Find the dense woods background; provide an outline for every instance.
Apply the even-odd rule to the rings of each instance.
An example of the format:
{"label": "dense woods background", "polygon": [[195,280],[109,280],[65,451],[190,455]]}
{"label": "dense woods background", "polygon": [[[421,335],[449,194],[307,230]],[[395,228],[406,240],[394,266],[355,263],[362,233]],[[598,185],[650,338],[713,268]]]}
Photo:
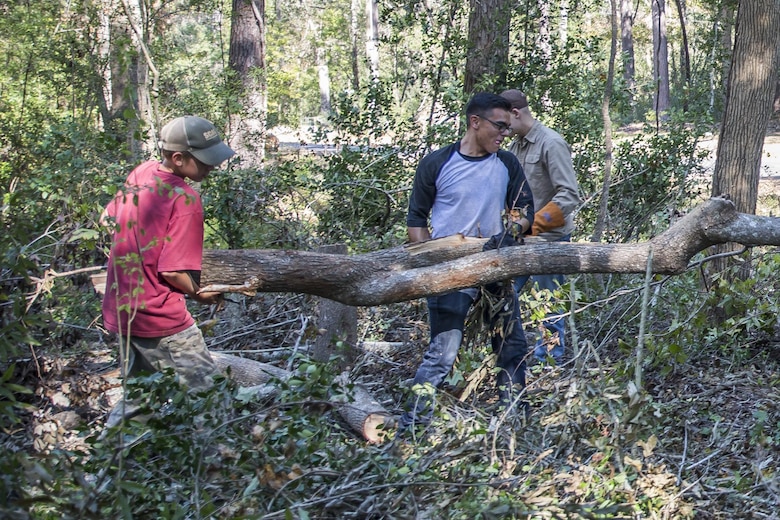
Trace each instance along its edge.
{"label": "dense woods background", "polygon": [[[486,344],[476,322],[442,399],[441,413],[428,437],[415,446],[370,445],[357,438],[330,409],[344,394],[334,363],[315,362],[306,354],[317,333],[317,300],[302,294],[232,295],[225,310],[195,309],[213,350],[227,350],[284,367],[296,373],[269,398],[250,397],[226,379],[211,392],[190,396],[163,374],[117,388],[113,342],[100,327],[99,300],[88,278],[105,264],[108,239],[95,220],[133,165],[156,154],[157,129],[173,117],[191,112],[214,121],[241,156],[201,185],[207,216],[207,248],[313,249],[338,242],[356,254],[397,246],[405,241],[405,208],[416,161],[430,150],[459,137],[461,110],[472,91],[520,88],[530,96],[532,113],[570,141],[584,202],[578,213],[575,241],[631,242],[649,239],[706,197],[728,193],[740,212],[772,215],[780,204],[763,145],[777,139],[780,98],[780,0],[599,1],[553,0],[459,2],[306,0],[268,4],[257,0],[203,1],[76,0],[67,2],[6,1],[0,5],[0,226],[0,428],[0,513],[19,518],[774,518],[780,485],[778,470],[778,264],[776,249],[728,247],[706,252],[685,274],[676,277],[574,276],[559,295],[524,294],[525,323],[532,332],[555,297],[568,303],[574,360],[552,371],[532,371],[528,388],[535,415],[527,425],[491,415]],[[349,372],[394,413],[427,338],[424,303],[417,301],[358,310],[358,355]],[[139,392],[160,415],[139,431],[128,425],[123,443],[98,438],[111,390]]]}

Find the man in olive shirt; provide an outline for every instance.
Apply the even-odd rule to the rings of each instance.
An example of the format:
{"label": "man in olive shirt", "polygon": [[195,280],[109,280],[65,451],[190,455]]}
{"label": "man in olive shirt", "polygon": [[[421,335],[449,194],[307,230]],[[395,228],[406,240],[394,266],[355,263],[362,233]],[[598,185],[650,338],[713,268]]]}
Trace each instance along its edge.
{"label": "man in olive shirt", "polygon": [[[510,120],[513,139],[508,150],[515,154],[523,168],[533,194],[535,215],[531,234],[548,241],[570,241],[574,225],[573,212],[580,203],[578,183],[573,167],[570,147],[558,133],[537,121],[530,112],[526,95],[519,90],[511,89],[500,94],[512,104]],[[558,311],[548,315],[543,325],[549,331],[550,337],[546,340],[542,337],[537,341],[534,353],[537,359],[544,361],[551,357],[559,364],[563,359],[565,348],[565,321]],[[564,283],[564,275],[546,275],[522,276],[514,281],[518,294],[529,279],[540,289],[554,291]]]}

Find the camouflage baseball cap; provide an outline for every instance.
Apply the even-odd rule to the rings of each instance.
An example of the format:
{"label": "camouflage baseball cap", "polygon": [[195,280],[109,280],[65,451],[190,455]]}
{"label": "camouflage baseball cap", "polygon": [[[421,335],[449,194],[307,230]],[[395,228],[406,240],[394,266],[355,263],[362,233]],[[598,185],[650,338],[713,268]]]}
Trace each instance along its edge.
{"label": "camouflage baseball cap", "polygon": [[174,119],[163,127],[160,133],[159,145],[161,149],[171,151],[186,151],[190,153],[199,161],[210,166],[216,166],[233,156],[235,152],[222,141],[215,126],[208,120],[195,116],[188,115]]}

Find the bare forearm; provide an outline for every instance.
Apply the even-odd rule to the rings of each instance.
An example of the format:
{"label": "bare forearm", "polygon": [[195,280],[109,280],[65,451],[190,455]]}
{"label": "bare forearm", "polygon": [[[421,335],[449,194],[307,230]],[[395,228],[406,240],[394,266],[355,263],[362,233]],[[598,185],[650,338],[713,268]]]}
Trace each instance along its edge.
{"label": "bare forearm", "polygon": [[164,272],[160,273],[167,283],[202,304],[213,304],[218,303],[221,298],[221,293],[211,292],[197,293],[201,289],[189,273],[178,271],[173,272]]}

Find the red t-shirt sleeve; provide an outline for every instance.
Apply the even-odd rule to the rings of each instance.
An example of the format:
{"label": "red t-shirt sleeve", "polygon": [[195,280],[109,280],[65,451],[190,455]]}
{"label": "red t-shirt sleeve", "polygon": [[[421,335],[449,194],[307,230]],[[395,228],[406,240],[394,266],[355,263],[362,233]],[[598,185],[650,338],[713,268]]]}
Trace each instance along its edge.
{"label": "red t-shirt sleeve", "polygon": [[[158,261],[157,272],[185,271],[189,270],[200,271],[202,267],[203,228],[203,214],[200,200],[182,196],[175,206],[174,212],[170,218],[168,228]],[[184,201],[189,198],[189,202]]]}

